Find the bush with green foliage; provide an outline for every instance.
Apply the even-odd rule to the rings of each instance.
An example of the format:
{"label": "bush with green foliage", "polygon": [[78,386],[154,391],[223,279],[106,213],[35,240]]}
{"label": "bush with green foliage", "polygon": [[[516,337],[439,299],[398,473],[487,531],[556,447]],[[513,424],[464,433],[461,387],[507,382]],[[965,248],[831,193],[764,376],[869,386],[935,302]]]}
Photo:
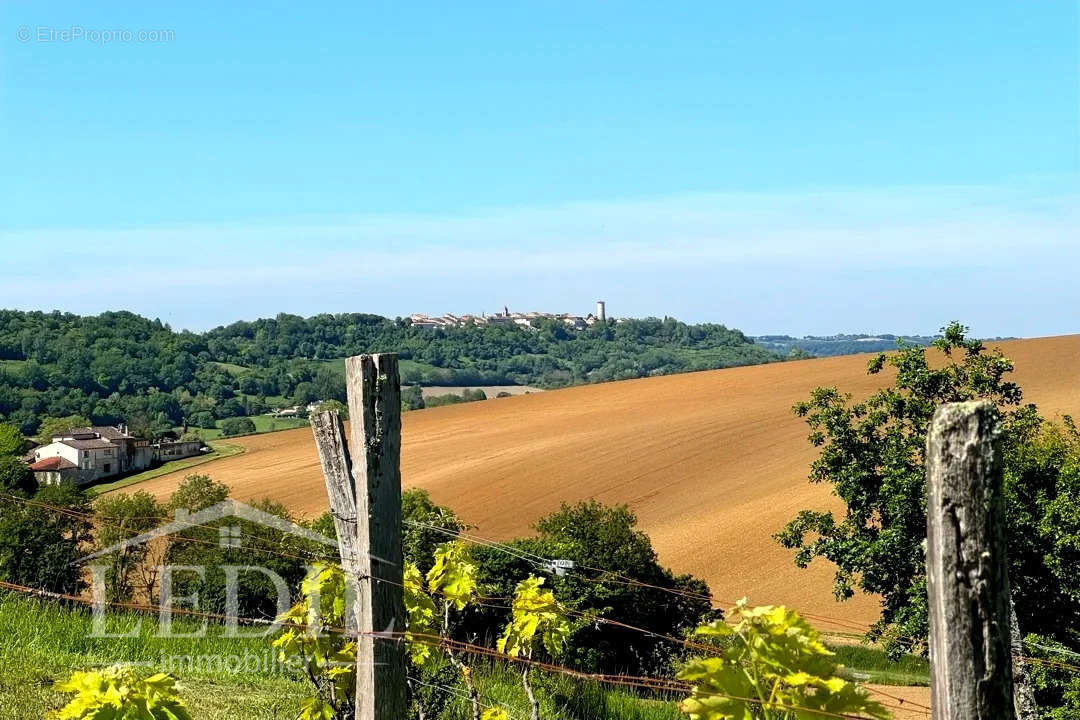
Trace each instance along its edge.
{"label": "bush with green foliage", "polygon": [[[577,612],[598,618],[609,617],[660,635],[681,636],[718,615],[712,608],[707,584],[689,575],[676,575],[660,564],[647,534],[636,528],[636,516],[625,506],[608,507],[594,500],[571,505],[564,504],[560,510],[536,522],[537,537],[509,542],[510,548],[520,554],[575,561],[577,569],[562,576],[550,577],[550,586],[563,604]],[[601,622],[574,624],[563,660],[573,667],[592,672],[621,672],[644,675],[666,673],[683,655],[679,647],[666,640]],[[511,555],[496,548],[475,547],[471,552],[480,570],[480,582],[495,596],[512,596],[519,579],[537,571],[536,562]],[[501,627],[506,620],[505,611],[479,607],[465,624],[465,632],[484,638],[492,626]]]}
{"label": "bush with green foliage", "polygon": [[421,387],[418,385],[402,385],[401,392],[402,409],[408,411],[422,409],[426,406]]}
{"label": "bush with green foliage", "polygon": [[1026,663],[1026,668],[1036,693],[1040,720],[1074,720],[1080,716],[1080,674],[1074,668],[1080,661],[1080,654],[1051,638],[1029,633],[1024,640],[1025,654],[1034,660]]}
{"label": "bush with green foliage", "polygon": [[32,495],[37,486],[34,474],[26,463],[16,456],[6,455],[0,455],[0,493],[13,493],[23,496]]}
{"label": "bush with green foliage", "polygon": [[0,457],[21,455],[26,449],[27,444],[19,428],[10,423],[0,423]]}
{"label": "bush with green foliage", "polygon": [[1005,484],[1010,582],[1022,631],[1051,637],[1074,647],[1080,647],[1080,540],[1080,433],[1071,418],[1065,417],[1061,424],[1034,421],[1020,432],[1008,437],[1004,448]]}
{"label": "bush with green foliage", "polygon": [[228,418],[220,421],[220,425],[223,435],[228,437],[240,435],[249,434],[256,432],[256,427],[254,423],[250,418],[244,417]]}
{"label": "bush with green foliage", "polygon": [[1080,644],[1080,575],[1074,571],[1080,555],[1080,434],[1068,417],[1059,426],[1042,420],[1034,405],[1023,405],[1021,388],[1006,378],[1014,364],[999,351],[988,351],[982,342],[968,338],[966,328],[953,322],[934,345],[944,356],[943,362],[932,364],[924,347],[902,347],[896,354],[875,356],[868,368],[873,375],[890,366],[896,370],[894,383],[858,403],[835,388],[818,388],[794,409],[810,426],[810,442],[821,451],[811,468],[810,481],[828,483],[847,506],[841,519],[828,511],[804,510],[775,536],[781,544],[796,551],[795,563],[803,568],[819,556],[835,564],[835,595],[842,600],[858,591],[881,596],[881,616],[870,632],[894,655],[907,651],[926,652],[928,617],[923,543],[926,536],[924,453],[927,432],[934,410],[942,403],[980,399],[992,400],[999,408],[1010,582],[1021,632],[1037,632],[1075,647]]}
{"label": "bush with green foliage", "polygon": [[837,675],[838,667],[816,631],[797,613],[782,606],[749,607],[743,599],[732,611],[730,619],[734,625],[718,620],[698,628],[695,635],[723,648],[718,656],[693,659],[678,674],[678,678],[691,684],[690,695],[681,704],[682,710],[693,720],[799,720],[826,716],[884,718],[890,717],[884,707],[855,684]]}
{"label": "bush with green foliage", "polygon": [[[96,541],[100,549],[109,548],[149,531],[165,522],[168,508],[146,491],[139,491],[132,494],[111,494],[98,498],[93,505],[94,512],[99,519]],[[137,593],[142,597],[153,599],[157,597],[158,566],[149,555],[151,544],[144,543],[114,549],[94,564],[107,564],[105,579],[107,599],[111,601],[130,601]]]}
{"label": "bush with green foliage", "polygon": [[426,574],[431,568],[436,549],[447,542],[456,533],[466,530],[467,526],[449,508],[435,504],[426,490],[415,488],[410,488],[402,491],[402,544],[404,557],[417,566],[422,573]]}
{"label": "bush with green foliage", "polygon": [[434,407],[480,401],[487,399],[486,393],[481,389],[470,389],[466,388],[459,394],[448,393],[430,397],[424,400],[425,407]]}
{"label": "bush with green foliage", "polygon": [[200,411],[195,413],[188,419],[188,423],[193,426],[206,429],[213,429],[217,427],[217,422],[212,412],[208,411]]}
{"label": "bush with green foliage", "polygon": [[[336,556],[336,549],[312,541],[287,531],[234,516],[179,530],[169,540],[165,554],[167,564],[179,566],[197,566],[205,569],[202,575],[191,572],[177,572],[172,577],[172,591],[178,597],[198,595],[202,609],[220,613],[229,612],[226,567],[242,566],[263,568],[283,579],[290,593],[296,589],[308,573],[307,564]],[[272,576],[257,571],[239,572],[236,581],[236,610],[243,617],[275,617],[281,612],[278,589]],[[205,475],[189,475],[171,496],[168,507],[172,512],[181,509],[196,513],[228,498],[229,488]],[[289,522],[296,522],[281,503],[267,499],[248,503],[256,509]],[[240,534],[235,543],[220,543],[222,527],[237,528]]]}
{"label": "bush with green foliage", "polygon": [[77,563],[84,553],[84,546],[91,540],[90,507],[88,499],[79,489],[68,483],[41,487],[33,496],[34,504],[28,504],[0,495],[0,579],[8,582],[59,593],[76,594],[85,587],[81,565]]}
{"label": "bush with green foliage", "polygon": [[[852,596],[856,590],[882,595],[882,616],[874,629],[873,637],[925,638],[927,631],[923,542],[926,524],[923,460],[927,429],[936,407],[946,402],[984,398],[1006,407],[1020,405],[1020,388],[1003,378],[1013,366],[1000,352],[988,353],[979,341],[966,339],[966,329],[956,324],[945,328],[945,337],[936,344],[950,361],[942,368],[931,367],[924,347],[908,347],[891,356],[879,355],[870,362],[869,373],[877,374],[888,364],[896,368],[896,383],[855,404],[836,388],[815,388],[809,401],[798,403],[793,410],[811,426],[810,442],[821,450],[811,469],[810,481],[829,483],[847,507],[839,522],[831,511],[803,511],[775,537],[786,547],[796,549],[795,563],[804,568],[814,557],[824,557],[836,564],[835,593],[841,599]],[[1004,416],[1007,432],[1030,416],[1027,411],[1012,411]]]}
{"label": "bush with green foliage", "polygon": [[56,689],[63,693],[74,693],[75,697],[62,709],[50,715],[51,720],[193,720],[185,705],[179,698],[176,682],[169,674],[160,673],[144,678],[129,666],[113,666],[99,671],[76,672],[67,680],[56,683]]}

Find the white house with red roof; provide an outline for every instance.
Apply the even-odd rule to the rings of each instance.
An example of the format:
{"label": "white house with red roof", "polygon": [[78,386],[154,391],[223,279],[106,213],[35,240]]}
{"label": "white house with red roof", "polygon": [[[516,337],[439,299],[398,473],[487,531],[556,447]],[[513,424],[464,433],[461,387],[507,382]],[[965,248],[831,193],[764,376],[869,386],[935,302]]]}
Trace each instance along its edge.
{"label": "white house with red roof", "polygon": [[40,484],[49,484],[66,480],[71,480],[80,485],[123,473],[147,469],[154,460],[154,451],[148,440],[129,435],[125,427],[94,426],[90,427],[74,428],[52,436],[52,442],[34,449],[34,462],[30,465]]}

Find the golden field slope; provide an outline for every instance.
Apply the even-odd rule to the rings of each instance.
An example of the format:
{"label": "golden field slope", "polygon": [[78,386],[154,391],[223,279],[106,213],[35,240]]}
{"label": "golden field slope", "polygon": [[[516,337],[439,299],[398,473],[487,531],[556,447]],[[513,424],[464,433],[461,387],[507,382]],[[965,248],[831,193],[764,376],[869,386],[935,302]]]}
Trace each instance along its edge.
{"label": "golden field slope", "polygon": [[[784,603],[807,612],[867,622],[876,618],[875,602],[865,597],[838,604],[831,597],[831,568],[819,561],[809,570],[798,570],[770,535],[803,508],[838,507],[826,487],[810,485],[805,478],[815,453],[806,440],[807,426],[790,411],[815,386],[835,385],[858,396],[868,394],[886,378],[866,375],[867,355],[774,364],[587,386],[408,413],[404,417],[402,463],[405,486],[426,488],[437,502],[449,505],[484,535],[503,538],[529,533],[532,521],[566,503],[594,497],[606,503],[628,503],[650,535],[663,563],[706,579],[716,597],[727,602],[747,594],[753,603]],[[197,470],[230,485],[237,500],[273,497],[303,515],[316,515],[326,508],[325,493],[310,430],[300,429],[238,439],[247,453],[206,464]],[[1046,416],[1080,412],[1080,335],[997,343],[1016,363],[1015,379]],[[182,478],[184,472],[158,477],[139,486],[164,498]]]}

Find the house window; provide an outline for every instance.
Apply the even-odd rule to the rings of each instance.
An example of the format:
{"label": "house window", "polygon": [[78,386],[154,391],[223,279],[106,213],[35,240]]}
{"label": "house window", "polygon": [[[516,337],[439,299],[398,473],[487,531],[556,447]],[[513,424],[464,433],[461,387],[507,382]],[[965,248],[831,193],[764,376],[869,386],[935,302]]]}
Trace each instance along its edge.
{"label": "house window", "polygon": [[111,464],[109,463],[105,463],[104,466],[104,472],[107,473],[111,471]]}
{"label": "house window", "polygon": [[105,449],[104,451],[104,455],[107,456],[112,456],[114,450],[110,449]]}
{"label": "house window", "polygon": [[84,450],[83,455],[84,458],[89,458],[90,454],[91,453],[87,450]]}

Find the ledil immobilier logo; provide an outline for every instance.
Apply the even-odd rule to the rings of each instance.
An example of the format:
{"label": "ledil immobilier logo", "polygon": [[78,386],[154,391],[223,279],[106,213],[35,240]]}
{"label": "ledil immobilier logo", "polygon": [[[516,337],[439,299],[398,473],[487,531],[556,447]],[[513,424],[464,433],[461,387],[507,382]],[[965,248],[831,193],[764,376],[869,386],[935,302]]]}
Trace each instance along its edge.
{"label": "ledil immobilier logo", "polygon": [[[160,637],[205,637],[211,617],[224,621],[224,637],[266,636],[281,628],[280,618],[290,609],[292,600],[289,583],[276,571],[264,565],[223,563],[218,565],[153,563],[147,559],[155,578],[159,597],[156,634]],[[112,606],[109,582],[113,567],[108,561],[111,557],[148,545],[193,540],[181,533],[197,528],[205,529],[195,541],[217,547],[225,558],[230,550],[241,550],[251,537],[243,532],[241,522],[275,531],[278,537],[293,536],[316,546],[337,549],[336,540],[285,519],[234,500],[228,499],[193,513],[180,508],[172,521],[86,556],[79,561],[90,569],[93,604],[92,637],[139,637],[142,632],[142,620],[125,633],[110,633],[107,626],[107,611]],[[242,578],[259,575],[274,588],[277,612],[273,618],[242,618],[240,614]],[[206,580],[210,571],[223,574],[224,612],[206,613],[197,592],[177,596],[175,589],[179,583],[191,589]],[[172,621],[176,615],[203,617],[203,623],[194,630],[179,632]],[[312,558],[305,568],[309,575],[317,570],[316,560]],[[262,624],[256,631],[242,631],[240,625]],[[259,547],[255,551],[276,554],[274,550]],[[177,579],[186,578],[196,582],[180,583]],[[303,556],[289,555],[299,563]]]}

